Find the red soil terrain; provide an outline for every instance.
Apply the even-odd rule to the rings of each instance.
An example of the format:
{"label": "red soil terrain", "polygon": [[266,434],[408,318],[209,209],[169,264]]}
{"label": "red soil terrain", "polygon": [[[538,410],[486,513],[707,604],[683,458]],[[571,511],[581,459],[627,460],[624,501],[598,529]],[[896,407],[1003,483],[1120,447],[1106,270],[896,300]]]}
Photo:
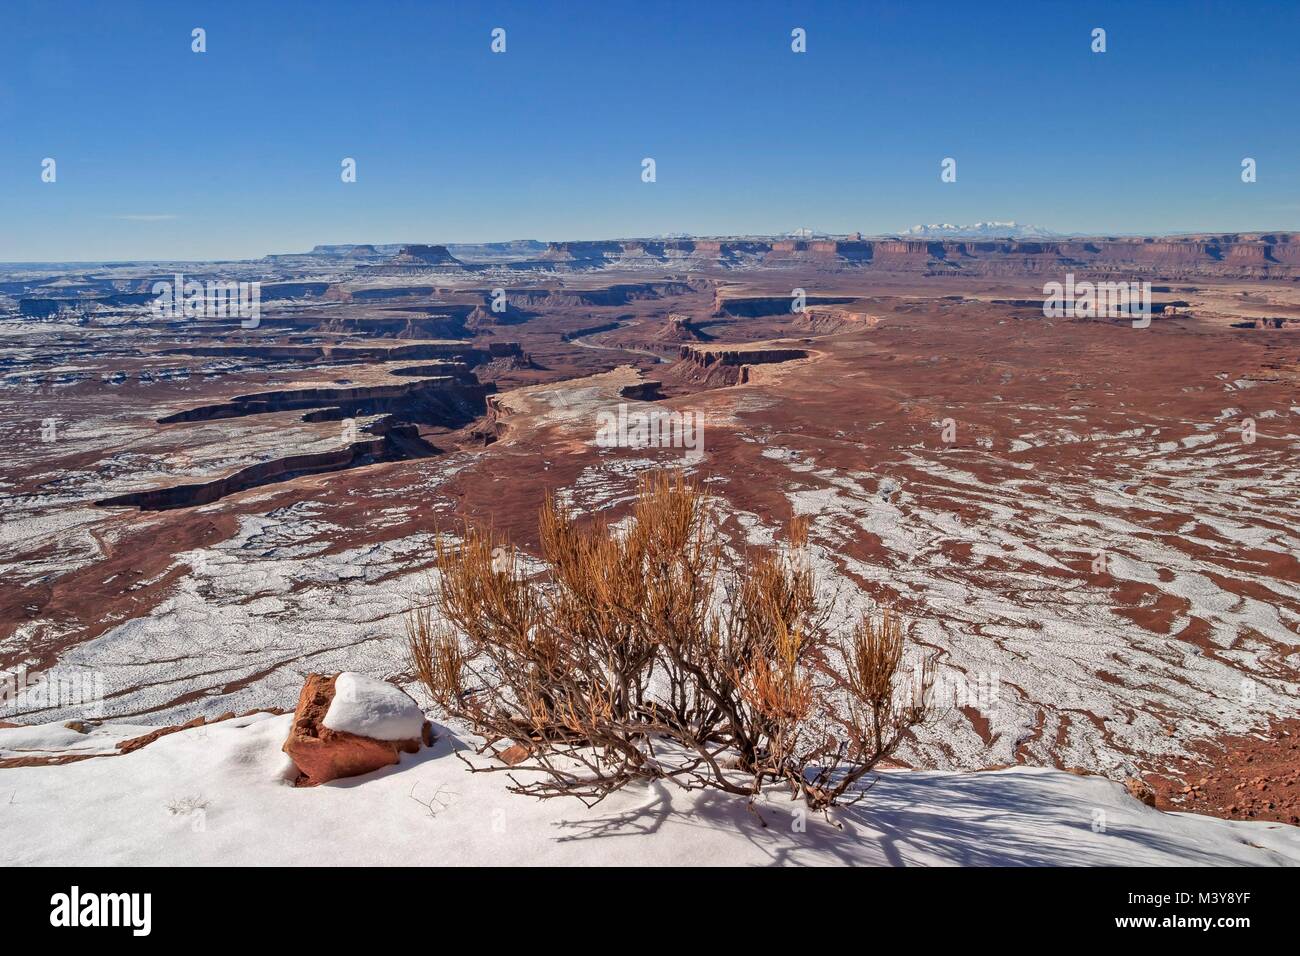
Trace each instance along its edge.
{"label": "red soil terrain", "polygon": [[1156,806],[1162,809],[1207,813],[1232,819],[1270,821],[1300,825],[1300,720],[1292,718],[1274,723],[1253,735],[1235,736],[1198,744],[1196,756],[1176,758],[1167,773],[1148,775],[1145,781],[1157,792]]}
{"label": "red soil terrain", "polygon": [[[1147,780],[1165,806],[1294,823],[1300,606],[1295,458],[1299,345],[1294,324],[1233,327],[1262,317],[1300,314],[1293,283],[1183,275],[1182,255],[1249,259],[1234,249],[1265,246],[1266,273],[1288,265],[1291,246],[1248,241],[1123,249],[1125,261],[1176,264],[1159,299],[1188,303],[1140,330],[1127,321],[1044,319],[1040,272],[927,275],[879,264],[933,255],[928,243],[874,243],[869,273],[822,271],[804,261],[819,248],[716,249],[717,256],[774,258],[781,268],[648,276],[644,271],[526,275],[508,289],[505,311],[492,308],[492,285],[472,273],[432,283],[334,289],[268,309],[260,330],[141,320],[129,327],[34,325],[6,373],[2,425],[14,454],[4,476],[5,534],[0,540],[0,666],[95,668],[109,675],[108,714],[174,720],[285,703],[309,670],[401,675],[401,614],[430,561],[432,536],[482,521],[531,550],[545,493],[560,490],[586,512],[623,515],[638,473],[650,467],[685,467],[709,483],[736,548],[778,532],[794,513],[809,515],[815,565],[840,623],[869,600],[890,600],[910,617],[913,645],[938,654],[942,676],[933,719],[899,756],[906,765],[973,768],[1002,763],[1052,764]],[[599,412],[622,405],[702,416],[703,456],[692,460],[679,448],[605,448],[594,442]],[[552,249],[557,262],[629,254],[622,244]],[[417,248],[393,268],[446,253]],[[806,311],[789,310],[794,288],[808,290]],[[995,692],[974,702],[967,691],[981,681]]]}

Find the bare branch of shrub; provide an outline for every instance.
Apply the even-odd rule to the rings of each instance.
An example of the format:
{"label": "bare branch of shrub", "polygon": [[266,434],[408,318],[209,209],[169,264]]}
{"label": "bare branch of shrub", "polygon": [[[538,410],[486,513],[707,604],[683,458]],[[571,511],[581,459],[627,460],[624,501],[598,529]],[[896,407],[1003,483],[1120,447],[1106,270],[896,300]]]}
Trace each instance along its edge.
{"label": "bare branch of shrub", "polygon": [[[781,783],[817,810],[861,794],[855,785],[925,717],[929,676],[901,706],[894,700],[907,629],[889,607],[864,616],[846,640],[832,640],[807,552],[807,521],[793,518],[786,547],[751,548],[735,567],[724,567],[724,550],[713,506],[699,484],[674,472],[643,476],[629,522],[619,531],[602,520],[581,522],[557,500],[548,497],[539,517],[542,571],[526,572],[516,551],[490,533],[467,527],[458,544],[440,540],[435,551],[436,586],[407,613],[407,649],[413,671],[439,705],[470,724],[485,740],[484,751],[508,740],[528,757],[509,769],[513,790],[540,797],[573,796],[591,804],[636,780],[670,780],[687,789],[713,789],[753,798],[766,783]],[[498,771],[506,767],[471,765],[475,770]]]}

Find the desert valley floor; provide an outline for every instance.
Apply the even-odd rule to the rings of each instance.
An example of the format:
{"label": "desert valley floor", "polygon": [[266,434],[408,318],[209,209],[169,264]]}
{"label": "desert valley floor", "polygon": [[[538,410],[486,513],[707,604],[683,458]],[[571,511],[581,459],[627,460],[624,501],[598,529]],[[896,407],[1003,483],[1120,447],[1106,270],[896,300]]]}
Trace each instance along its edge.
{"label": "desert valley floor", "polygon": [[[417,686],[404,671],[403,611],[426,579],[435,537],[480,522],[535,548],[537,510],[551,490],[585,513],[623,514],[642,471],[681,467],[701,478],[721,505],[731,546],[771,539],[796,514],[810,518],[813,561],[838,621],[876,600],[904,610],[915,646],[939,653],[938,713],[899,751],[899,764],[931,772],[1027,765],[1146,780],[1162,807],[1293,824],[1299,819],[1300,651],[1300,287],[1290,278],[1154,274],[1158,312],[1147,329],[1125,320],[1044,318],[1041,275],[959,275],[820,268],[777,262],[760,269],[607,268],[569,271],[379,269],[369,276],[268,285],[260,328],[221,319],[163,319],[130,304],[82,316],[13,314],[0,321],[0,425],[7,451],[0,492],[0,667],[94,673],[103,678],[105,717],[154,726],[258,708],[291,708],[305,672],[355,670]],[[620,405],[702,415],[702,455],[675,448],[601,447],[597,415]],[[58,708],[3,718],[22,725],[81,716]],[[495,288],[505,289],[505,311],[492,310]]]}

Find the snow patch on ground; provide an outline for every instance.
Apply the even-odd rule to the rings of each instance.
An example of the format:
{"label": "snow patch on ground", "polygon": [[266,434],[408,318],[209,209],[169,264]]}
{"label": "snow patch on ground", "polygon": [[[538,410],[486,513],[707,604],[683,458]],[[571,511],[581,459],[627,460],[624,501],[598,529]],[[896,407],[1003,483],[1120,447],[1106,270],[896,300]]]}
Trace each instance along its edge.
{"label": "snow patch on ground", "polygon": [[1158,811],[1137,802],[1116,782],[1034,767],[979,773],[891,772],[880,773],[865,800],[830,815],[803,814],[782,790],[766,794],[757,807],[766,827],[736,797],[678,790],[670,785],[630,786],[589,811],[575,800],[535,800],[508,793],[504,773],[470,774],[452,752],[467,745],[441,728],[435,745],[375,773],[308,788],[292,788],[293,767],[280,749],[293,717],[262,714],[174,733],[130,754],[62,765],[0,770],[0,865],[1023,865],[1300,865],[1300,828]]}

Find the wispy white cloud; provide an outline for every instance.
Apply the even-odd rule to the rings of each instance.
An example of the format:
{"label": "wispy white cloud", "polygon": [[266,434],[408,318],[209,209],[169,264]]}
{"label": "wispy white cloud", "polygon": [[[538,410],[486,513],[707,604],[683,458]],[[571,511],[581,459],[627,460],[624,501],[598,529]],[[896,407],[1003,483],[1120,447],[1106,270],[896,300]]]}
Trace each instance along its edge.
{"label": "wispy white cloud", "polygon": [[172,220],[179,218],[173,214],[124,214],[111,217],[119,220],[145,222],[150,222]]}

